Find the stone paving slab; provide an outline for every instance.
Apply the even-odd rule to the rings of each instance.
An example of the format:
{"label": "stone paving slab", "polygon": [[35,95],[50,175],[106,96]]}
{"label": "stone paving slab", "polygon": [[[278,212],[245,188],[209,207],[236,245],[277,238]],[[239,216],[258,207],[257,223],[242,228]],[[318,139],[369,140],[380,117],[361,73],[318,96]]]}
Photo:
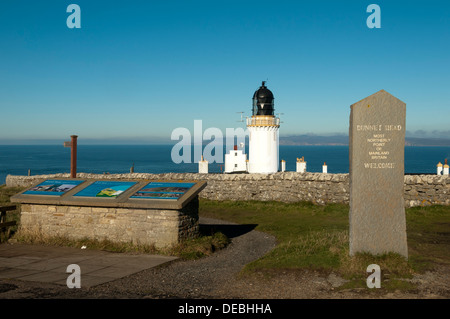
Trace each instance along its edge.
{"label": "stone paving slab", "polygon": [[72,273],[67,273],[67,267],[71,264],[76,264],[80,267],[81,275],[81,283],[82,287],[90,287],[118,279],[177,259],[177,257],[156,255],[142,254],[113,253],[102,251],[64,247],[55,247],[36,245],[14,244],[0,244],[0,279],[16,279],[20,280],[60,284],[65,286],[68,276]]}

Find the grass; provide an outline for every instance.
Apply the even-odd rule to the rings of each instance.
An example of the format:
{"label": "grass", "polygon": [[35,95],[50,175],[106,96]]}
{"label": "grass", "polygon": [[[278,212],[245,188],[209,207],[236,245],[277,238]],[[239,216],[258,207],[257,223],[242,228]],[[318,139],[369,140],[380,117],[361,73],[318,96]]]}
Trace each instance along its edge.
{"label": "grass", "polygon": [[409,256],[408,260],[398,254],[392,253],[375,256],[368,254],[358,254],[349,257],[349,220],[348,216],[349,206],[341,204],[332,204],[321,206],[303,202],[290,204],[275,202],[257,202],[211,201],[202,199],[200,203],[200,216],[223,219],[242,224],[257,224],[256,229],[274,235],[278,241],[277,246],[263,257],[247,265],[242,271],[243,275],[258,272],[271,274],[283,271],[315,270],[325,274],[336,273],[349,281],[342,289],[359,287],[366,288],[367,266],[371,264],[379,265],[382,272],[382,288],[390,290],[415,290],[416,286],[407,281],[413,274],[431,270],[438,265],[450,265],[450,206],[431,206],[406,209],[407,231]]}
{"label": "grass", "polygon": [[407,220],[407,225],[408,245],[410,258],[409,259],[411,264],[416,271],[422,272],[428,270],[432,270],[436,264],[441,264],[450,265],[450,206],[430,206],[428,207],[417,207],[408,209],[406,214]]}
{"label": "grass", "polygon": [[188,260],[197,259],[202,257],[211,255],[215,251],[225,248],[229,244],[229,239],[220,232],[216,232],[210,235],[201,234],[199,237],[179,242],[178,244],[167,248],[160,248],[158,249],[151,245],[126,242],[127,243],[114,242],[106,239],[98,240],[86,238],[78,239],[71,239],[61,236],[47,236],[36,230],[28,230],[20,229],[13,238],[16,241],[21,243],[71,247],[80,248],[85,246],[89,249],[96,250],[101,250],[120,253],[140,253],[157,254],[175,256]]}
{"label": "grass", "polygon": [[288,204],[276,202],[236,202],[228,201],[220,202],[201,200],[200,207],[200,216],[211,217],[228,220],[241,224],[257,224],[256,229],[274,235],[278,241],[276,248],[260,259],[247,265],[245,270],[281,268],[285,269],[306,268],[319,270],[336,267],[338,261],[335,257],[344,247],[348,241],[348,209],[346,205],[336,204],[324,206],[320,206],[309,203],[302,203]]}
{"label": "grass", "polygon": [[[12,211],[8,211],[6,214],[6,221],[16,221],[16,225],[8,227],[5,229],[0,229],[0,243],[7,241],[10,238],[17,232],[20,221],[20,204],[13,204],[17,206],[16,210]],[[18,193],[24,189],[20,187],[7,187],[4,185],[0,185],[0,206],[7,206],[11,205],[10,198],[13,195]]]}
{"label": "grass", "polygon": [[211,235],[204,235],[197,238],[183,241],[176,246],[171,248],[168,252],[169,255],[173,255],[181,257],[181,258],[191,260],[200,258],[204,256],[208,256],[217,251],[224,248],[229,244],[230,240],[222,232],[216,232]]}

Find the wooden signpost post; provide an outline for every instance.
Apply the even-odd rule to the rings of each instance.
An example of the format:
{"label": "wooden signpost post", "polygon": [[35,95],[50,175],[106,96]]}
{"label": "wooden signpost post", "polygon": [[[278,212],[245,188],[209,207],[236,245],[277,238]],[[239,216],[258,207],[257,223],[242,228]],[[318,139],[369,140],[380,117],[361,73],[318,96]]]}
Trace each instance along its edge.
{"label": "wooden signpost post", "polygon": [[79,136],[73,135],[72,134],[71,139],[70,143],[69,141],[64,142],[64,147],[71,147],[71,170],[70,177],[72,178],[76,178],[77,172],[77,137]]}

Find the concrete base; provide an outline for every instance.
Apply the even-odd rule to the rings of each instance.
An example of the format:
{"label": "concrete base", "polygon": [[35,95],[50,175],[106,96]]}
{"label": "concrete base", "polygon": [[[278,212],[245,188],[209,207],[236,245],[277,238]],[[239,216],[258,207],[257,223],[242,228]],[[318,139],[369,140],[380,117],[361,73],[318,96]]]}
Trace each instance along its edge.
{"label": "concrete base", "polygon": [[8,244],[0,244],[0,279],[28,281],[47,283],[52,283],[66,286],[70,273],[67,272],[67,267],[72,264],[79,265],[81,272],[81,288],[86,288],[91,287],[118,279],[177,259],[177,257],[156,255],[140,254],[112,253],[103,251],[65,247],[60,247],[16,244],[12,245]]}

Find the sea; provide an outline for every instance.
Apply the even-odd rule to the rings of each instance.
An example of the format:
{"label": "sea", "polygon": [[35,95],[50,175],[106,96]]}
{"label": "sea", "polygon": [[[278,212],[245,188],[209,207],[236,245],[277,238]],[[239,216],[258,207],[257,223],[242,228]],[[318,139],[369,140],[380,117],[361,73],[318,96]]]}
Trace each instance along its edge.
{"label": "sea", "polygon": [[[198,163],[173,163],[171,156],[173,145],[78,145],[77,154],[77,172],[101,174],[108,173],[113,174],[130,172],[131,166],[138,173],[198,172]],[[37,175],[70,172],[70,148],[66,148],[61,145],[0,145],[0,185],[5,184],[7,175]],[[296,171],[296,158],[305,157],[308,172],[322,172],[322,165],[326,162],[329,173],[349,173],[349,146],[304,146],[280,145],[279,152],[279,158],[286,161],[286,171]],[[429,147],[407,146],[405,150],[405,174],[436,174],[436,166],[438,162],[444,163],[445,158],[450,159],[450,147]],[[224,163],[209,163],[209,173],[223,173]],[[224,146],[223,155],[227,152]],[[190,153],[194,155],[194,150]]]}

